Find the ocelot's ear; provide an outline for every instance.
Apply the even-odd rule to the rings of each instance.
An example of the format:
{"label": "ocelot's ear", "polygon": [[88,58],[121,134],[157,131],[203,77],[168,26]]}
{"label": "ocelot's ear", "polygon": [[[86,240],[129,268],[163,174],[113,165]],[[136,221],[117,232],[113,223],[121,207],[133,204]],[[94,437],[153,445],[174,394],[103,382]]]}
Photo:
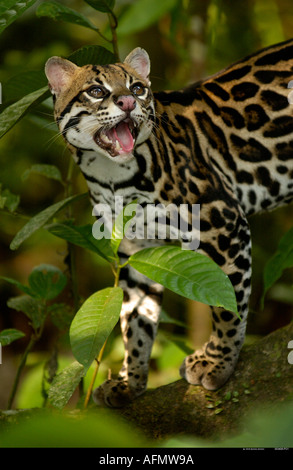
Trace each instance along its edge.
{"label": "ocelot's ear", "polygon": [[149,79],[150,67],[150,60],[147,52],[143,49],[138,47],[139,48],[136,48],[128,55],[124,61],[127,64],[143,77],[146,80],[150,83]]}
{"label": "ocelot's ear", "polygon": [[73,63],[68,60],[56,56],[52,56],[46,63],[45,68],[45,72],[49,82],[49,86],[53,94],[58,95],[68,86],[75,72],[77,71],[78,67]]}

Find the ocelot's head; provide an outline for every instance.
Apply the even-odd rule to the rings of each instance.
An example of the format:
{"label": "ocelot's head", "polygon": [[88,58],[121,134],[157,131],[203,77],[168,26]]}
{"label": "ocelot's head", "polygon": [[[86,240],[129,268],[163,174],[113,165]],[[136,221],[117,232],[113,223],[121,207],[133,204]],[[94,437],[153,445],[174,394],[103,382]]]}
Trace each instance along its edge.
{"label": "ocelot's head", "polygon": [[97,151],[116,161],[124,161],[132,158],[134,148],[146,140],[152,131],[154,115],[154,103],[149,81],[150,63],[148,55],[142,48],[135,48],[126,58],[124,62],[105,66],[88,65],[80,67],[69,61],[58,57],[52,57],[47,61],[45,69],[51,91],[55,99],[55,117],[60,131],[69,144],[77,148]]}

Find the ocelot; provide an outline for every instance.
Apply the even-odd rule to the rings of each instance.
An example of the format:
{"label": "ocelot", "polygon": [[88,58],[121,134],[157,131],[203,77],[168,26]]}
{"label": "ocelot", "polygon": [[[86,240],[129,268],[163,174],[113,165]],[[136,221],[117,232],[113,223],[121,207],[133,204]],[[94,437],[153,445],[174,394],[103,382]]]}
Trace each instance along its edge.
{"label": "ocelot", "polygon": [[[185,358],[179,373],[191,384],[201,384],[208,390],[217,389],[225,383],[233,371],[244,339],[250,291],[251,269],[251,242],[247,216],[288,203],[293,199],[293,110],[290,101],[288,84],[293,77],[293,40],[267,48],[240,61],[214,76],[177,91],[151,92],[149,79],[150,65],[148,54],[141,48],[134,49],[123,62],[104,66],[90,65],[79,67],[67,60],[57,57],[49,58],[45,69],[55,104],[55,116],[59,129],[82,172],[87,183],[92,204],[107,203],[114,209],[115,196],[122,196],[124,205],[136,199],[144,209],[149,204],[187,204],[189,209],[194,204],[200,204],[200,242],[198,251],[213,259],[229,277],[235,290],[241,320],[234,314],[221,308],[212,308],[212,334],[204,347]],[[144,392],[147,386],[148,364],[158,325],[163,288],[127,266],[121,273],[121,285],[124,291],[124,300],[121,315],[121,327],[125,348],[125,358],[118,377],[107,381],[94,391],[94,401],[116,407],[121,406]],[[125,240],[121,244],[119,254],[122,260],[154,240]]]}

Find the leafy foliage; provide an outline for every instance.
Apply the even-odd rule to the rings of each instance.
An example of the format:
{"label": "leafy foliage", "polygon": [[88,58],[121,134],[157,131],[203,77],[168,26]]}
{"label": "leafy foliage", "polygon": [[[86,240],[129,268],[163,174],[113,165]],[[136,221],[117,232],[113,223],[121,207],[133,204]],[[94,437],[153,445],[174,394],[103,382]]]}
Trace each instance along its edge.
{"label": "leafy foliage", "polygon": [[2,0],[0,7],[0,34],[13,22],[19,18],[26,10],[34,4],[38,0],[22,0],[21,2],[18,0]]}
{"label": "leafy foliage", "polygon": [[25,240],[31,236],[34,232],[42,227],[53,217],[62,209],[66,207],[67,205],[85,196],[83,195],[79,195],[75,196],[72,196],[50,206],[29,220],[24,226],[16,235],[12,241],[10,247],[13,250],[17,249]]}

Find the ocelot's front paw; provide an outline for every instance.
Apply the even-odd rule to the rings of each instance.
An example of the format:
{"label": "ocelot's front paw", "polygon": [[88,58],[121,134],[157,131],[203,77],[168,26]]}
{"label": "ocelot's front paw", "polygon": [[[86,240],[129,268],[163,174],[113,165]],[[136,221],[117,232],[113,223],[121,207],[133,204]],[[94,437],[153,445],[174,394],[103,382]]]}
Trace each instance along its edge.
{"label": "ocelot's front paw", "polygon": [[209,358],[203,353],[199,354],[195,353],[185,358],[180,368],[180,375],[189,383],[195,385],[201,385],[208,390],[215,390],[221,387],[229,378],[233,370],[232,363],[227,364],[224,359],[213,359]]}
{"label": "ocelot's front paw", "polygon": [[106,405],[110,407],[118,408],[123,407],[130,403],[134,399],[138,396],[143,393],[144,390],[139,391],[130,387],[127,381],[121,380],[108,380],[99,387],[94,390],[93,395],[93,399],[96,404],[101,405]]}

